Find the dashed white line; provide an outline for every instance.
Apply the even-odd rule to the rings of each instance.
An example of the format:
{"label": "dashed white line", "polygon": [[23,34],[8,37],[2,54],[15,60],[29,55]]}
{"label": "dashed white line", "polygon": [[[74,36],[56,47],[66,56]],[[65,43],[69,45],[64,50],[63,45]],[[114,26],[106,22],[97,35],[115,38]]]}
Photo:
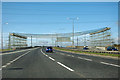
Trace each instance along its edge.
{"label": "dashed white line", "polygon": [[48,55],[44,55],[47,56],[48,58]]}
{"label": "dashed white line", "polygon": [[81,59],[83,59],[85,58],[79,57],[77,58]]}
{"label": "dashed white line", "polygon": [[92,61],[92,59],[85,58],[79,57],[77,58],[89,61]]}
{"label": "dashed white line", "polygon": [[51,57],[48,58],[54,61],[56,60]]}
{"label": "dashed white line", "polygon": [[[109,63],[105,62],[99,62],[106,65],[116,66],[114,67],[120,67],[119,65]],[[74,70],[70,68],[59,62],[57,62],[58,64],[62,66],[71,71],[75,71]],[[78,57],[80,59],[90,61],[94,61],[91,59],[86,58]],[[67,56],[75,57],[73,55],[65,55]],[[41,51],[41,52],[46,55],[48,58],[48,54],[47,56],[44,52],[42,52],[42,48]],[[56,60],[50,57],[49,58],[54,61]],[[66,54],[61,53],[59,54],[64,55]]]}
{"label": "dashed white line", "polygon": [[4,66],[1,67],[3,68],[8,67],[6,66],[8,65],[4,65]]}
{"label": "dashed white line", "polygon": [[[74,70],[70,68],[59,62],[56,63],[67,69],[70,71],[74,71]],[[54,58],[53,60],[53,58],[48,56],[48,58],[56,62]],[[46,55],[42,50],[41,48],[41,52]],[[69,54],[69,56],[70,56],[70,55]]]}
{"label": "dashed white line", "polygon": [[70,56],[72,55],[68,55],[66,56]]}
{"label": "dashed white line", "polygon": [[70,68],[59,62],[57,62],[58,64],[71,71],[75,71],[74,70]]}
{"label": "dashed white line", "polygon": [[11,64],[12,63],[8,63],[6,64],[7,66]]}
{"label": "dashed white line", "polygon": [[118,67],[120,67],[119,65],[109,63],[105,62],[100,62],[100,63],[113,66]]}
{"label": "dashed white line", "polygon": [[91,61],[93,60],[90,59],[84,58],[84,60]]}
{"label": "dashed white line", "polygon": [[56,60],[54,59],[51,57],[50,57],[43,52],[41,48],[41,51],[45,56],[54,61]]}
{"label": "dashed white line", "polygon": [[75,57],[73,55],[70,57]]}
{"label": "dashed white line", "polygon": [[66,55],[62,53],[61,53],[61,55]]}

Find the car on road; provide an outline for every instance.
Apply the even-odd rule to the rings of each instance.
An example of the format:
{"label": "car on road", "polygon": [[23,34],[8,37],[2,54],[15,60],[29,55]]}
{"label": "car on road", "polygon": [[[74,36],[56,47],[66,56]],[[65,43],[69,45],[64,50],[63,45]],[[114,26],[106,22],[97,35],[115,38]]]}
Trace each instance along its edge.
{"label": "car on road", "polygon": [[107,51],[118,51],[115,47],[109,46],[107,47]]}
{"label": "car on road", "polygon": [[53,52],[53,48],[51,47],[47,47],[46,50],[46,52]]}
{"label": "car on road", "polygon": [[88,50],[89,49],[88,46],[84,46],[83,50]]}

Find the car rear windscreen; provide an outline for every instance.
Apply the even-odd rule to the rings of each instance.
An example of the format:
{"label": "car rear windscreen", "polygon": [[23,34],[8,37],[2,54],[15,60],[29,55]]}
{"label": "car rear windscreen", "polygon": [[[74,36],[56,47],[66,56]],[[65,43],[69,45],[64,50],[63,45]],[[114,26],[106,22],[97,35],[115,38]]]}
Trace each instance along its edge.
{"label": "car rear windscreen", "polygon": [[47,47],[47,49],[52,49],[52,47]]}

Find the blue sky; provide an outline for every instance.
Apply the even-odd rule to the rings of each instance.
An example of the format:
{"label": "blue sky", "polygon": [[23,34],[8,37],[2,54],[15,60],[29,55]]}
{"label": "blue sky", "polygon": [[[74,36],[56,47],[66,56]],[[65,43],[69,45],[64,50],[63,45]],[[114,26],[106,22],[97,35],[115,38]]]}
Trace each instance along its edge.
{"label": "blue sky", "polygon": [[1,0],[4,2],[118,2],[120,0]]}
{"label": "blue sky", "polygon": [[78,17],[79,17],[79,21],[75,21],[75,31],[83,31],[95,29],[105,27],[111,27],[112,32],[116,32],[117,30],[118,12],[118,9],[117,2],[105,2],[101,3],[97,2],[85,3],[79,2],[81,3],[68,3],[70,2],[62,3],[53,2],[49,3],[29,3],[31,2],[23,3],[14,3],[10,2],[12,3],[3,3],[3,8],[2,6],[3,12],[3,23],[10,23],[7,25],[2,25],[5,26],[4,29],[5,32],[17,32],[36,33],[46,33],[65,32],[71,32],[72,30],[72,21],[66,19],[69,17],[71,18]]}
{"label": "blue sky", "polygon": [[[13,32],[20,32],[37,34],[50,33],[57,33],[72,32],[72,21],[67,19],[68,17],[71,18],[79,17],[79,20],[75,21],[75,32],[82,31],[84,31],[96,29],[106,27],[110,27],[111,29],[113,39],[118,37],[118,2],[3,2],[2,10],[3,16],[2,21],[3,19],[3,27],[4,33]],[[9,24],[6,24],[7,23]]]}

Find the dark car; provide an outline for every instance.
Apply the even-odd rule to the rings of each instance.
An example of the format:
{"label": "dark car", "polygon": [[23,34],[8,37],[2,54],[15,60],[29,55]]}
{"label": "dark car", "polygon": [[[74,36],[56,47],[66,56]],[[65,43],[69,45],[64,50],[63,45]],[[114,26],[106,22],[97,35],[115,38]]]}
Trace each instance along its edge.
{"label": "dark car", "polygon": [[119,51],[114,47],[108,46],[107,49],[107,51]]}
{"label": "dark car", "polygon": [[46,50],[46,52],[53,52],[53,48],[51,47],[47,47]]}
{"label": "dark car", "polygon": [[84,46],[83,50],[88,50],[89,49],[88,46]]}

